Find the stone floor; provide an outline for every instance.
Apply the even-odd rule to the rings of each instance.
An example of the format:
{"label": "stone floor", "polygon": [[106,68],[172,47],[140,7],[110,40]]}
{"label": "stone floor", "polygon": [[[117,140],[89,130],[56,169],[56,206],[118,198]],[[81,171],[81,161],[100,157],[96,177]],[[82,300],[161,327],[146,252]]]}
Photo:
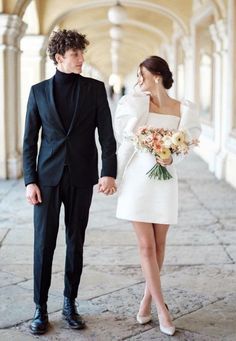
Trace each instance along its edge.
{"label": "stone floor", "polygon": [[[165,262],[162,274],[162,279],[164,294],[177,328],[177,332],[171,340],[191,341],[236,340],[236,208],[236,191],[223,181],[218,181],[208,170],[206,164],[195,155],[179,165],[180,185],[180,211],[179,224],[170,228]],[[144,283],[140,268],[135,236],[129,223],[117,220],[115,216],[116,197],[105,197],[95,191],[85,245],[85,263],[79,295],[80,311],[89,326],[85,331],[70,331],[61,319],[62,294],[63,290],[64,244],[64,234],[62,218],[53,267],[53,279],[50,292],[49,307],[51,326],[49,332],[39,339],[43,340],[84,340],[88,341],[143,340],[168,340],[168,337],[160,333],[154,305],[153,308],[153,322],[143,326],[137,324],[135,318],[143,291]],[[27,204],[24,197],[24,188],[22,180],[14,181],[0,182],[0,326],[0,341],[27,341],[39,338],[31,335],[28,328],[34,309],[32,298],[32,244],[33,240],[32,219],[32,207]]]}

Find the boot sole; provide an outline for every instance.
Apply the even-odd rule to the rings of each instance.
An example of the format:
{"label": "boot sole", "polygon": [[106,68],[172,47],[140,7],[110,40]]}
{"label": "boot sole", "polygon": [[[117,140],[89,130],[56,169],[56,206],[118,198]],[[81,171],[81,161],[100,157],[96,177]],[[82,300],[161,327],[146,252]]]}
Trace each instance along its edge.
{"label": "boot sole", "polygon": [[42,331],[39,331],[33,330],[30,328],[29,327],[31,334],[36,335],[40,335],[45,334],[48,330],[48,328]]}
{"label": "boot sole", "polygon": [[86,328],[86,325],[82,326],[71,326],[68,321],[66,316],[62,313],[62,317],[64,321],[65,320],[66,321],[69,328],[72,329],[76,329],[81,330]]}

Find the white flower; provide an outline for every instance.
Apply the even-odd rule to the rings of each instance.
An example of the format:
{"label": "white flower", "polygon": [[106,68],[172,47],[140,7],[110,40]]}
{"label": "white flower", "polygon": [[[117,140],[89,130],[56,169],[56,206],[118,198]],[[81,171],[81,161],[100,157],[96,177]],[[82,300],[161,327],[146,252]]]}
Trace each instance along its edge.
{"label": "white flower", "polygon": [[170,148],[172,144],[172,140],[170,136],[164,136],[162,140],[163,142],[164,147],[166,148]]}
{"label": "white flower", "polygon": [[177,132],[173,134],[171,139],[173,144],[177,146],[178,146],[182,145],[185,141],[185,136],[184,132],[178,131],[180,132]]}

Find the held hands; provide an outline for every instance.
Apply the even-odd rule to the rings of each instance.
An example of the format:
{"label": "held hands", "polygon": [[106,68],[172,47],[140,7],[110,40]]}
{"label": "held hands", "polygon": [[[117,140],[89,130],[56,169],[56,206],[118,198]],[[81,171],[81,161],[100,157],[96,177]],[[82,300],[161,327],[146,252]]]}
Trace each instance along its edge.
{"label": "held hands", "polygon": [[32,183],[32,184],[27,185],[26,190],[26,196],[28,203],[33,204],[31,205],[36,205],[42,203],[41,193],[39,187],[35,184]]}
{"label": "held hands", "polygon": [[105,194],[106,195],[110,195],[114,194],[117,190],[116,183],[115,184],[115,179],[111,177],[103,177],[99,179],[98,188],[98,192],[101,192]]}

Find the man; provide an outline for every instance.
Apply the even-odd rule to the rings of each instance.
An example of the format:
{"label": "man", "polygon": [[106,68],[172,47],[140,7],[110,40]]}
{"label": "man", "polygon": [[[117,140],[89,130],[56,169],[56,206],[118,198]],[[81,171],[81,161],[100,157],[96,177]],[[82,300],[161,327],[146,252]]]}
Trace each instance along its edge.
{"label": "man", "polygon": [[[116,145],[113,133],[111,117],[103,82],[80,76],[84,59],[82,54],[89,43],[85,36],[75,31],[69,30],[60,30],[53,33],[48,46],[49,55],[56,65],[56,74],[51,79],[40,82],[32,87],[29,95],[26,118],[23,151],[23,164],[26,189],[26,195],[28,202],[34,205],[34,300],[37,308],[30,327],[32,334],[44,334],[48,328],[47,300],[51,279],[52,260],[58,231],[60,208],[63,202],[65,210],[66,242],[66,251],[63,316],[66,320],[70,328],[81,329],[85,327],[85,323],[77,311],[75,303],[83,265],[83,246],[94,184],[98,183],[98,156],[95,141],[95,131],[97,127],[102,151],[102,164],[101,177],[99,181],[99,191],[107,195],[112,194],[116,191],[115,181],[117,164],[116,157]],[[41,140],[39,154],[37,147],[40,128],[41,130]]]}

